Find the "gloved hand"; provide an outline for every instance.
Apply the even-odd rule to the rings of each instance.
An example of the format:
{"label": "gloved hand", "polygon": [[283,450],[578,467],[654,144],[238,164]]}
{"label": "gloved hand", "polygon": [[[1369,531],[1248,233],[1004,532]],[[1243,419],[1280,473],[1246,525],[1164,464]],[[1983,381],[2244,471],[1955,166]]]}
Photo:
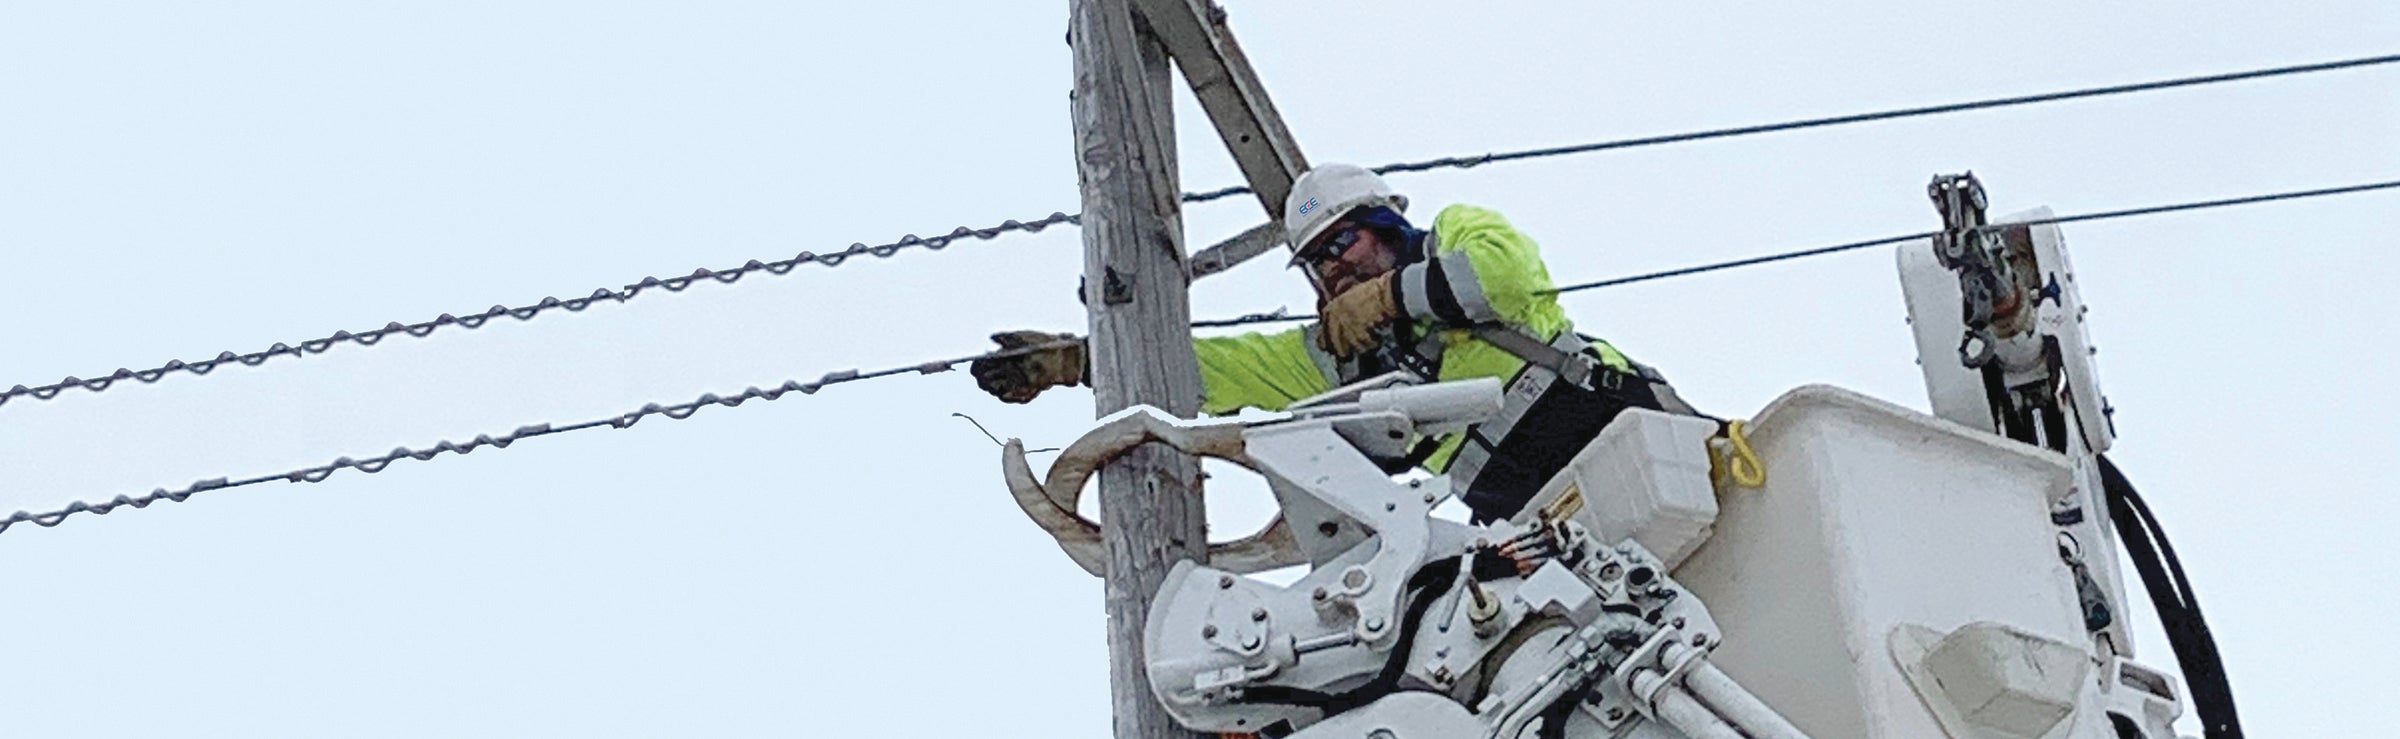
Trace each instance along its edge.
{"label": "gloved hand", "polygon": [[993,334],[991,338],[1004,350],[1065,342],[1071,343],[1012,356],[978,359],[971,363],[970,370],[981,388],[1004,402],[1027,403],[1042,391],[1054,386],[1082,384],[1086,366],[1084,342],[1070,334],[1053,334],[1036,331],[1014,331]]}
{"label": "gloved hand", "polygon": [[1319,347],[1344,360],[1373,347],[1377,341],[1373,331],[1402,315],[1392,290],[1395,272],[1389,272],[1353,286],[1320,308]]}

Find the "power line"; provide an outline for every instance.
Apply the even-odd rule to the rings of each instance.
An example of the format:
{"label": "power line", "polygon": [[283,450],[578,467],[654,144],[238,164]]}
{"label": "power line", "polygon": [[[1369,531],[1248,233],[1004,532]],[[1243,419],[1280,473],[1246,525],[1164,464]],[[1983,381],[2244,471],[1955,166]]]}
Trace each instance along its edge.
{"label": "power line", "polygon": [[[2382,182],[2122,209],[1994,224],[1982,228],[1992,230],[2010,227],[2107,220],[2262,203],[2314,198],[2400,188],[2400,180]],[[1939,230],[1867,240],[1667,270],[1558,287],[1552,293],[1566,293],[1717,271],[1830,254],[1929,238],[1938,235]]]}
{"label": "power line", "polygon": [[127,380],[150,384],[178,371],[200,376],[227,364],[255,366],[280,355],[295,357],[321,353],[343,344],[371,346],[398,333],[421,338],[447,326],[473,330],[503,316],[526,322],[555,308],[577,313],[599,302],[623,303],[655,288],[677,293],[704,280],[730,284],[759,271],[782,276],[804,263],[835,267],[859,255],[886,259],[906,249],[919,248],[938,251],[960,239],[990,240],[1012,232],[1036,233],[1056,224],[1077,225],[1079,216],[1053,212],[1050,216],[1023,222],[1011,219],[987,228],[959,227],[946,234],[929,237],[908,234],[892,242],[876,245],[856,243],[845,249],[821,254],[806,250],[790,258],[766,262],[753,259],[740,266],[722,270],[700,268],[688,275],[664,278],[647,276],[620,289],[599,288],[586,297],[563,299],[549,297],[518,307],[496,305],[486,310],[461,316],[445,313],[433,319],[409,324],[391,322],[380,328],[360,332],[338,331],[326,337],[289,344],[279,342],[266,349],[246,353],[222,352],[213,358],[191,362],[173,360],[146,370],[120,369],[89,380],[71,376],[57,382],[30,388],[21,384],[0,392],[0,404],[22,396],[46,401],[71,388],[100,392]]}
{"label": "power line", "polygon": [[[750,400],[775,401],[790,393],[813,394],[828,386],[909,374],[938,374],[977,360],[1013,357],[1077,345],[1080,339],[1069,339],[868,372],[849,370],[829,373],[812,382],[788,381],[771,388],[751,387],[729,397],[706,393],[691,401],[670,405],[648,404],[628,413],[565,425],[539,424],[524,426],[501,436],[480,435],[464,444],[444,441],[423,449],[397,448],[385,454],[364,459],[338,458],[330,463],[285,472],[237,479],[211,478],[172,490],[161,488],[140,496],[122,496],[97,504],[76,501],[60,509],[42,513],[19,511],[0,519],[0,533],[21,522],[53,527],[75,512],[105,514],[123,506],[142,508],[165,499],[179,502],[199,493],[276,481],[318,482],[345,468],[373,474],[404,458],[428,461],[445,452],[465,454],[483,447],[505,448],[520,440],[596,428],[627,428],[653,414],[681,420],[708,406],[737,407]],[[2096,221],[2399,189],[2400,180],[2102,211],[1988,225],[1986,229]],[[1573,292],[1751,266],[1929,238],[1939,233],[1932,231],[1860,241],[1563,286],[1554,293]],[[1316,319],[1314,315],[1292,314],[1280,309],[1236,318],[1194,322],[1195,327],[1231,326]]]}
{"label": "power line", "polygon": [[[1484,164],[1643,147],[2000,108],[2079,99],[2369,67],[2400,62],[2400,53],[2316,63],[2233,72],[1926,106],[1632,138],[1464,156],[1450,156],[1414,162],[1393,163],[1371,168],[1381,174],[1427,171],[1448,168],[1470,168]],[[1246,185],[1185,194],[1185,202],[1202,202],[1252,192]]]}
{"label": "power line", "polygon": [[545,423],[523,426],[501,436],[479,435],[463,444],[445,440],[421,449],[398,447],[387,453],[362,459],[340,457],[329,463],[283,472],[235,479],[223,477],[200,480],[176,489],[159,488],[140,496],[121,495],[102,503],[73,502],[56,510],[36,514],[21,510],[0,519],[0,534],[15,524],[30,522],[45,527],[54,527],[73,514],[85,511],[102,516],[125,505],[140,509],[161,501],[181,502],[198,493],[250,486],[273,481],[318,482],[345,468],[373,474],[404,458],[427,462],[446,452],[463,455],[484,447],[503,448],[527,439],[599,428],[624,429],[653,414],[680,421],[709,406],[737,407],[750,400],[775,401],[794,391],[809,396],[828,386],[907,374],[937,374],[980,359],[1012,357],[1075,345],[1079,340],[1063,340],[868,372],[851,370],[829,373],[812,382],[787,381],[771,388],[750,387],[735,395],[704,394],[691,401],[669,405],[648,404],[628,413],[563,425]]}
{"label": "power line", "polygon": [[[2120,209],[1993,224],[1985,229],[2109,220],[2283,201],[2307,199],[2394,189],[2400,189],[2400,180]],[[1710,263],[1561,286],[1546,292],[1550,294],[1563,294],[1820,256],[1932,238],[1940,231],[1925,231]],[[1195,327],[1228,327],[1254,324],[1314,320],[1318,317],[1312,314],[1294,314],[1280,308],[1274,311],[1254,313],[1238,317],[1193,322]]]}
{"label": "power line", "polygon": [[[473,330],[503,315],[523,321],[558,307],[576,313],[597,302],[626,302],[650,287],[662,287],[675,293],[702,279],[731,283],[757,270],[781,275],[806,262],[834,267],[855,256],[889,257],[909,247],[939,250],[962,238],[990,240],[1012,232],[1038,232],[1054,224],[1078,225],[1080,216],[1057,212],[1029,221],[1008,220],[987,228],[958,227],[943,235],[922,238],[912,234],[882,245],[855,243],[843,250],[824,254],[805,252],[788,259],[765,262],[754,260],[730,270],[697,269],[691,275],[667,278],[645,277],[618,290],[598,289],[588,296],[561,300],[552,296],[520,307],[497,306],[463,316],[444,314],[432,320],[409,324],[395,322],[365,332],[338,331],[328,336],[246,353],[220,352],[216,357],[193,362],[174,360],[143,371],[124,368],[90,379],[69,376],[57,382],[31,387],[21,384],[0,392],[0,404],[23,396],[46,401],[73,387],[100,392],[129,379],[147,384],[179,371],[200,376],[229,363],[255,366],[277,356],[299,356],[320,353],[340,344],[372,345],[396,333],[422,337],[449,325]],[[2400,53],[2317,63],[1892,110],[1504,152],[1388,164],[1373,168],[1380,173],[1419,172],[1447,168],[1467,168],[1489,163],[1625,149],[1995,108],[2368,67],[2400,62]],[[1252,191],[1246,185],[1182,194],[1183,202],[1205,202]],[[1845,245],[1854,249],[1877,244]]]}
{"label": "power line", "polygon": [[1191,325],[1196,328],[1228,327],[1262,323],[1316,320],[1317,316],[1313,314],[1294,314],[1289,312],[1287,308],[1280,307],[1270,311],[1253,313],[1231,318],[1193,321]]}
{"label": "power line", "polygon": [[1851,242],[1776,254],[1680,268],[1559,287],[1552,290],[1550,294],[1558,294],[1744,267],[1830,254],[1931,238],[1941,232],[1930,231],[1919,233]]}

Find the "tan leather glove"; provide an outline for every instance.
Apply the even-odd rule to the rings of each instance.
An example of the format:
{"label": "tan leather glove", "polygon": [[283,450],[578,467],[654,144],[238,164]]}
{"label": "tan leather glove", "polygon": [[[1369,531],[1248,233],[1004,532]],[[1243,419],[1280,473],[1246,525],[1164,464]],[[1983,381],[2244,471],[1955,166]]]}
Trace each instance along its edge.
{"label": "tan leather glove", "polygon": [[1376,341],[1373,331],[1402,315],[1392,290],[1396,272],[1389,272],[1358,284],[1327,302],[1320,311],[1319,347],[1344,360],[1373,347]]}
{"label": "tan leather glove", "polygon": [[1055,386],[1081,384],[1086,369],[1085,343],[1071,334],[1054,334],[1036,331],[1014,331],[993,334],[991,338],[1005,351],[1049,344],[1054,346],[1011,356],[978,359],[970,364],[970,371],[982,389],[1004,402],[1025,404],[1044,390]]}

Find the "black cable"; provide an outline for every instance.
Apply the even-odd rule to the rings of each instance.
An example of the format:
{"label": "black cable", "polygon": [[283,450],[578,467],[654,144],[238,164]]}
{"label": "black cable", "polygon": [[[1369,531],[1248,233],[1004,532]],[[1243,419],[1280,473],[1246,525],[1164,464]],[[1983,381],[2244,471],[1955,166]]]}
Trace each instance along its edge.
{"label": "black cable", "polygon": [[1081,339],[1065,338],[1057,341],[997,350],[976,355],[863,372],[850,370],[828,373],[811,382],[789,380],[769,388],[748,387],[740,393],[724,396],[709,392],[692,401],[667,405],[653,403],[620,415],[563,425],[546,423],[527,425],[501,436],[480,435],[462,444],[445,440],[421,449],[401,448],[359,460],[343,456],[329,463],[290,471],[237,479],[222,477],[200,480],[176,489],[157,488],[141,496],[121,495],[99,503],[76,500],[61,509],[40,513],[22,510],[0,517],[0,534],[17,524],[31,522],[44,527],[54,527],[73,514],[85,511],[102,516],[122,507],[144,508],[161,500],[181,502],[198,493],[243,487],[275,481],[319,482],[346,468],[373,474],[404,458],[430,462],[444,453],[464,455],[480,448],[505,448],[525,439],[597,428],[629,428],[641,419],[658,414],[679,421],[708,406],[737,407],[750,400],[775,401],[794,391],[809,396],[828,386],[907,374],[937,374],[979,360],[1015,357],[1079,345]]}
{"label": "black cable", "polygon": [[[1988,225],[1982,228],[1995,230],[2019,226],[2058,224],[2104,220],[2366,192],[2400,188],[2400,180],[2380,182],[2113,210]],[[1694,266],[1559,287],[1550,292],[1559,294],[1823,255],[1931,238],[1941,232],[1930,231]]]}
{"label": "black cable", "polygon": [[1581,701],[1581,695],[1589,688],[1581,688],[1567,692],[1537,714],[1541,723],[1536,733],[1536,739],[1566,739],[1566,724],[1570,715]]}
{"label": "black cable", "polygon": [[1285,308],[1278,308],[1272,311],[1254,313],[1228,319],[1217,319],[1192,321],[1191,326],[1197,328],[1226,327],[1268,322],[1315,320],[1315,314],[1292,314]]}
{"label": "black cable", "polygon": [[[1336,700],[1336,696],[1324,692],[1282,685],[1267,684],[1243,688],[1241,697],[1235,702],[1250,704],[1268,704],[1289,705],[1324,710]],[[1328,716],[1333,712],[1326,710]]]}
{"label": "black cable", "polygon": [[2059,224],[2120,218],[2309,198],[2374,191],[2400,187],[2400,180],[2332,187],[2155,206],[2150,206],[2055,217],[2010,223],[1994,224],[1985,228],[2004,228],[2016,225],[2036,225]]}
{"label": "black cable", "polygon": [[[126,504],[140,509],[160,500],[181,501],[198,492],[246,486],[277,480],[315,482],[340,469],[353,468],[372,473],[405,456],[425,461],[445,451],[462,454],[482,446],[504,447],[516,439],[608,426],[623,428],[642,417],[657,413],[680,419],[712,403],[733,406],[754,397],[772,401],[793,389],[809,395],[827,385],[912,373],[934,374],[975,360],[1018,356],[1074,344],[1070,341],[1000,350],[979,355],[861,373],[854,371],[831,373],[814,382],[788,381],[773,389],[750,388],[738,395],[723,397],[708,393],[695,401],[663,407],[653,404],[623,416],[562,426],[530,425],[500,438],[482,437],[460,446],[447,442],[425,450],[397,449],[390,453],[358,461],[344,456],[332,463],[294,471],[235,480],[214,477],[174,490],[160,488],[141,496],[120,495],[98,505],[77,500],[64,509],[38,514],[22,510],[0,518],[0,532],[25,521],[53,527],[70,514],[87,511],[102,515]],[[2013,224],[1994,224],[1985,228],[2092,221],[2356,193],[2400,188],[2400,180],[2059,216]],[[1558,294],[1783,261],[1929,238],[1938,232],[1927,232],[1795,251],[1564,286],[1551,292]],[[1314,314],[1289,314],[1280,309],[1231,319],[1195,322],[1194,326],[1220,327],[1272,322],[1316,320]]]}
{"label": "black cable", "polygon": [[[2389,181],[2103,211],[1989,225],[1990,229],[2106,220],[2385,190],[2400,188],[2400,180]],[[1691,266],[1563,286],[1549,290],[1547,294],[1562,294],[1812,257],[1932,238],[1941,232],[1927,231]],[[1316,320],[1315,314],[1294,314],[1282,309],[1237,317],[1193,322],[1194,327],[1226,327],[1263,323]]]}
{"label": "black cable", "polygon": [[2099,459],[2102,486],[2116,531],[2143,582],[2184,675],[2187,688],[2207,739],[2239,739],[2243,736],[2223,659],[2179,560],[2157,519],[2127,478],[2104,454]]}
{"label": "black cable", "polygon": [[1673,269],[1559,287],[1548,292],[1552,295],[1724,270],[1823,255],[1931,238],[1940,232],[1923,232],[1914,234],[1873,239],[1775,254]]}
{"label": "black cable", "polygon": [[[34,388],[22,385],[0,391],[0,403],[27,396],[46,401],[75,386],[100,392],[129,379],[149,384],[178,371],[201,375],[232,361],[254,366],[279,355],[304,356],[346,344],[370,346],[397,332],[419,337],[453,324],[470,330],[504,314],[525,321],[557,307],[576,313],[597,302],[626,302],[652,286],[678,292],[705,278],[729,284],[756,270],[782,275],[803,262],[835,266],[854,256],[889,257],[900,250],[915,247],[937,250],[961,238],[991,239],[1010,232],[1039,232],[1051,224],[1080,224],[1080,216],[1057,212],[1025,223],[1014,219],[986,228],[957,227],[948,233],[924,238],[911,233],[894,242],[873,246],[858,242],[841,251],[822,254],[803,252],[791,259],[762,262],[757,260],[726,270],[697,269],[692,275],[665,278],[647,277],[620,290],[597,289],[590,296],[561,300],[553,297],[515,308],[501,306],[460,317],[447,314],[415,324],[389,323],[383,327],[358,332],[342,331],[293,346],[282,343],[251,353],[220,352],[216,357],[189,362],[177,360],[146,370],[121,369],[89,380],[73,376]],[[1937,105],[1504,152],[1387,164],[1372,169],[1385,174],[1448,168],[1467,168],[1489,163],[1724,138],[2228,82],[2366,67],[2400,62],[2400,53],[2308,64]],[[1235,186],[1181,195],[1183,202],[1202,202],[1252,192],[1249,186]]]}
{"label": "black cable", "polygon": [[1335,696],[1328,708],[1328,713],[1339,713],[1357,708],[1397,690],[1408,665],[1418,629],[1426,612],[1439,599],[1433,590],[1438,584],[1454,580],[1460,568],[1466,564],[1467,555],[1428,564],[1413,575],[1406,584],[1404,592],[1416,593],[1404,612],[1391,656],[1376,676],[1365,684]]}
{"label": "black cable", "polygon": [[149,384],[179,372],[202,376],[227,365],[257,366],[278,356],[303,357],[323,353],[344,345],[373,346],[398,334],[419,338],[450,327],[465,330],[479,329],[504,316],[526,322],[561,309],[574,313],[602,303],[625,303],[660,289],[676,293],[705,282],[732,284],[751,274],[785,275],[805,263],[836,267],[861,257],[889,258],[903,250],[914,248],[937,251],[963,239],[990,240],[1009,233],[1037,233],[1052,225],[1081,223],[1079,216],[1056,213],[1027,223],[1011,219],[987,228],[957,227],[948,233],[925,238],[910,233],[892,242],[872,246],[856,241],[847,249],[821,254],[806,250],[790,258],[764,262],[754,259],[736,267],[720,270],[700,268],[689,274],[664,278],[646,276],[619,289],[600,288],[585,296],[562,300],[551,296],[515,307],[500,305],[463,315],[442,314],[434,319],[413,323],[389,322],[383,327],[356,332],[338,331],[321,338],[299,341],[296,345],[278,342],[265,349],[247,353],[221,352],[215,357],[189,362],[174,360],[142,371],[125,368],[88,379],[69,376],[58,382],[31,388],[22,384],[0,391],[0,405],[20,396],[49,401],[72,387],[97,392],[123,386],[129,380]]}
{"label": "black cable", "polygon": [[[1388,164],[1373,168],[1375,172],[1386,174],[1449,168],[1467,168],[1490,163],[1633,148],[1988,109],[2139,92],[2375,66],[2400,62],[2400,53],[2317,63],[1980,100],[1697,131],[1467,156],[1452,156],[1414,162]],[[1183,195],[1184,202],[1202,202],[1252,192],[1248,186],[1235,186]]]}

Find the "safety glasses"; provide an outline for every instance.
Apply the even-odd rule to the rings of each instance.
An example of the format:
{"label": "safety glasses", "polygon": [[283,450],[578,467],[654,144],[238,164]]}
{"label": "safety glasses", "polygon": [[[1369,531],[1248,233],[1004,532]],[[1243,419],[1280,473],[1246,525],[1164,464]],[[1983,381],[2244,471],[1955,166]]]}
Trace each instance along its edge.
{"label": "safety glasses", "polygon": [[1319,263],[1339,260],[1349,249],[1357,244],[1365,227],[1357,225],[1349,225],[1336,228],[1329,236],[1319,241],[1317,246],[1311,252],[1310,260]]}

